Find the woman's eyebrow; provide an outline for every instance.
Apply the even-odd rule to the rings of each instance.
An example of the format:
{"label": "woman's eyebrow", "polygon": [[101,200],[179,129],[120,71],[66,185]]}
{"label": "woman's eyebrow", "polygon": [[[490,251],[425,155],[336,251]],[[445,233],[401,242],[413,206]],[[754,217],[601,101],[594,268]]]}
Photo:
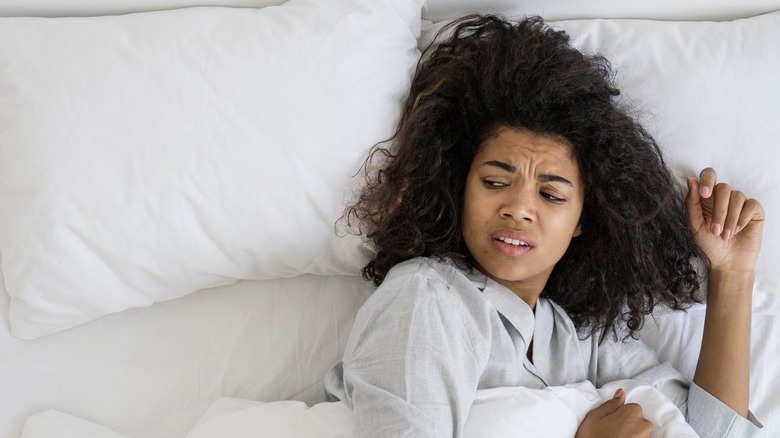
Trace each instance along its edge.
{"label": "woman's eyebrow", "polygon": [[[556,182],[565,184],[570,186],[574,186],[572,182],[562,176],[550,174],[541,174],[536,178],[542,182]],[[517,173],[518,169],[516,166],[503,162],[495,160],[485,162],[481,166],[490,166],[497,167],[510,173]]]}
{"label": "woman's eyebrow", "polygon": [[547,174],[542,174],[538,176],[538,178],[541,182],[557,182],[565,184],[573,187],[573,183],[567,179],[563,177],[557,175]]}
{"label": "woman's eyebrow", "polygon": [[507,163],[499,161],[493,160],[485,162],[481,165],[484,166],[491,166],[500,168],[510,173],[516,173],[518,169],[517,168],[517,167]]}

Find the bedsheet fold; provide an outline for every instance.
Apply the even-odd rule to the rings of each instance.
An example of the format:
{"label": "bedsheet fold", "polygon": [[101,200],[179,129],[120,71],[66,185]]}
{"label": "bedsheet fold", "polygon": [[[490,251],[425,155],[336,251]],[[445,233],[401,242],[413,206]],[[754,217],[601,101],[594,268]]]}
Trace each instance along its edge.
{"label": "bedsheet fold", "polygon": [[[640,403],[646,418],[654,424],[653,437],[693,438],[697,436],[687,423],[675,405],[654,388],[631,380],[624,380],[610,383],[597,390],[590,381],[538,390],[519,387],[509,387],[480,390],[469,414],[464,434],[464,438],[506,438],[519,436],[572,437],[588,412],[610,398],[619,387],[627,392],[627,403]],[[228,436],[232,438],[303,438],[307,437],[328,438],[353,438],[354,432],[351,409],[344,402],[322,402],[310,407],[299,401],[260,402],[236,398],[224,397],[216,400],[185,438],[215,438]],[[129,438],[104,427],[65,413],[50,410],[32,416],[28,419],[22,438],[78,437],[83,438]]]}

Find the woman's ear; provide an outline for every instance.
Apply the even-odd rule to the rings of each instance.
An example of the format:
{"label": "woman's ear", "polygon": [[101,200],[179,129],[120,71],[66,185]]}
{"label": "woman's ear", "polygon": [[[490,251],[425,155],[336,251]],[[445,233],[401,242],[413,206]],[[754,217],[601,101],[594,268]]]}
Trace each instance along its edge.
{"label": "woman's ear", "polygon": [[580,236],[582,232],[581,223],[578,223],[578,224],[575,229],[573,234],[572,237],[576,237]]}

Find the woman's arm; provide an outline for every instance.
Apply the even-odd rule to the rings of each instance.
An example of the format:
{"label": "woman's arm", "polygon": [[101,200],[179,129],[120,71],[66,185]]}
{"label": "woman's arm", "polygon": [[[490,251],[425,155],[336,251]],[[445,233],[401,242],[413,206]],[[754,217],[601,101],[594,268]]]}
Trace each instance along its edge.
{"label": "woman's arm", "polygon": [[695,383],[743,417],[748,417],[749,385],[750,334],[752,304],[751,297],[753,275],[716,272],[711,271],[708,283],[708,296],[702,344],[694,378]]}
{"label": "woman's arm", "polygon": [[[740,192],[734,191],[726,184],[717,184],[715,170],[708,168],[701,172],[700,180],[688,179],[689,190],[686,201],[690,224],[696,242],[709,260],[707,306],[701,351],[694,378],[696,388],[692,387],[687,408],[692,426],[703,436],[722,436],[730,432],[734,435],[741,436],[753,433],[757,424],[752,420],[733,427],[727,424],[711,424],[711,418],[725,416],[724,405],[743,417],[748,418],[750,343],[750,335],[754,270],[760,248],[764,214],[763,208],[756,200],[748,199]],[[627,421],[613,416],[596,414],[587,416],[577,434],[584,436],[592,429],[612,426]],[[621,407],[618,399],[606,402]],[[631,422],[638,425],[642,422]]]}
{"label": "woman's arm", "polygon": [[754,270],[761,243],[764,212],[759,202],[731,189],[726,183],[716,183],[716,172],[710,168],[702,170],[698,181],[694,178],[688,178],[688,193],[686,200],[690,223],[696,242],[709,260],[709,270],[707,296],[707,306],[701,350],[694,378],[696,384],[743,417],[748,417],[750,348],[750,335]]}

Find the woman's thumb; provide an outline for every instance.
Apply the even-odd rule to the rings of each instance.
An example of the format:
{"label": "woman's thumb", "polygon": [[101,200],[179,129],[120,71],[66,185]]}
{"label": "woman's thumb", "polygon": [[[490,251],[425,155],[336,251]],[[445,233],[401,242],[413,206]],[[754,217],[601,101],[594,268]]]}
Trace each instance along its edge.
{"label": "woman's thumb", "polygon": [[604,417],[616,412],[619,408],[625,404],[626,396],[625,391],[620,387],[615,393],[612,399],[605,402],[600,406],[594,410],[600,417]]}

